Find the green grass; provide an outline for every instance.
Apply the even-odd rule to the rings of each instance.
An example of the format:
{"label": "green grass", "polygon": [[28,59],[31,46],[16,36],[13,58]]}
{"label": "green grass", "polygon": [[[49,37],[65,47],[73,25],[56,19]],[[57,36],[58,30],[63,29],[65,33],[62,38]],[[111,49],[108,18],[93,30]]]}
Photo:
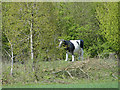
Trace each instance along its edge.
{"label": "green grass", "polygon": [[110,82],[96,83],[92,83],[78,84],[45,84],[47,85],[43,84],[44,85],[40,84],[33,84],[23,85],[19,85],[5,86],[2,88],[118,88],[118,82],[116,81],[117,82],[113,81],[115,82]]}

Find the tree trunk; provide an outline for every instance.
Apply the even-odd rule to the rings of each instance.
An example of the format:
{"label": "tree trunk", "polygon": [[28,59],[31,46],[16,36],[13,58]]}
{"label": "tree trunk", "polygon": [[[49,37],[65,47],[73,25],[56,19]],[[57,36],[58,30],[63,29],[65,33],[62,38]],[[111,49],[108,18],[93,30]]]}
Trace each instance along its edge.
{"label": "tree trunk", "polygon": [[11,56],[9,55],[11,58],[11,69],[10,74],[12,77],[13,73],[13,62],[14,58],[13,60],[14,57],[13,52],[13,48],[12,44],[9,39],[8,40],[10,44],[11,52]]}
{"label": "tree trunk", "polygon": [[13,56],[14,58],[13,53],[13,48],[11,43],[11,73],[10,74],[12,77],[13,73]]}
{"label": "tree trunk", "polygon": [[33,46],[32,33],[32,26],[33,26],[31,22],[30,34],[30,42],[31,46],[30,44],[31,52],[31,60],[33,60]]}
{"label": "tree trunk", "polygon": [[33,40],[32,31],[33,25],[31,21],[30,26],[31,24],[30,31],[30,43],[31,55],[32,65],[33,73],[34,71],[34,63],[33,59],[34,55],[33,50]]}

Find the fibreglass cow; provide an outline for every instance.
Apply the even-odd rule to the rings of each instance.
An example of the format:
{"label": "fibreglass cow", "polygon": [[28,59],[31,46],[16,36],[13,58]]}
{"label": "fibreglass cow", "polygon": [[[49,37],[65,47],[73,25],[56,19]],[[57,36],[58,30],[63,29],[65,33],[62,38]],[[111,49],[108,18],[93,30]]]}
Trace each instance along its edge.
{"label": "fibreglass cow", "polygon": [[[65,61],[69,60],[68,59],[68,51],[71,55],[72,53],[72,63],[75,59],[74,58],[74,53],[77,52],[80,54],[81,51],[81,56],[83,61],[83,52],[84,54],[83,47],[84,41],[82,40],[72,40],[66,41],[68,40],[59,39],[60,43],[59,42],[59,47],[64,46],[66,51],[66,60]],[[80,60],[80,55],[79,58]]]}

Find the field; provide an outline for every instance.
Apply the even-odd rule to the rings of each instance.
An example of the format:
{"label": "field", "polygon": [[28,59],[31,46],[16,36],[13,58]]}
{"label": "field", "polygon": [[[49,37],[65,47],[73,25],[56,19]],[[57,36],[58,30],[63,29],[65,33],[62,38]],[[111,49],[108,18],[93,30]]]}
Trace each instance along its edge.
{"label": "field", "polygon": [[5,86],[2,88],[118,88],[118,82],[116,81],[117,82],[113,81],[115,82],[107,82],[95,83],[91,83],[77,84],[45,84],[47,85],[43,84],[44,85],[37,83],[39,84],[33,84],[23,85],[19,85]]}
{"label": "field", "polygon": [[31,64],[30,66],[29,62],[24,64],[17,64],[19,63],[14,64],[14,73],[12,78],[8,73],[10,68],[7,66],[10,64],[4,64],[3,77],[3,88],[118,88],[118,66],[117,67],[118,62],[116,60],[106,59],[87,59],[83,61],[76,61],[72,63],[71,61],[66,62],[64,61],[56,61],[40,62],[35,64],[35,69],[34,73],[31,69]]}

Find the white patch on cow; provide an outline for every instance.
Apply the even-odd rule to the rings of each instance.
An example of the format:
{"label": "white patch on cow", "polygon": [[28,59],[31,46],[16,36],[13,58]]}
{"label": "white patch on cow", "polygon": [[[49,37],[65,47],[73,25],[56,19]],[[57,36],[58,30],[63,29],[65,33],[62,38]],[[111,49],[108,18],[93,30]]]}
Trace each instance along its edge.
{"label": "white patch on cow", "polygon": [[[74,52],[78,52],[80,49],[80,40],[70,40],[70,42],[72,42],[74,44],[75,48]],[[79,46],[78,44],[79,42]],[[78,43],[77,44],[77,42],[78,42]]]}

